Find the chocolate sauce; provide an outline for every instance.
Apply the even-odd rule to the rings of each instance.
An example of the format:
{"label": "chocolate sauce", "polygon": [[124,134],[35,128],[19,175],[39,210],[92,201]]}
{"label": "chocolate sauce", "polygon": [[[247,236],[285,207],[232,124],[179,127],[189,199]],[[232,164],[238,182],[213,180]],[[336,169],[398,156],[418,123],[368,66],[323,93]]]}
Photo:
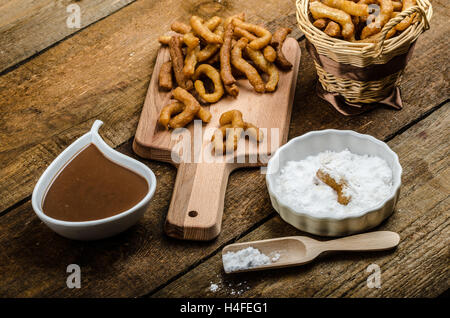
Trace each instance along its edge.
{"label": "chocolate sauce", "polygon": [[128,169],[111,161],[94,145],[91,144],[83,150],[67,165],[63,169],[52,183],[44,199],[43,206],[43,212],[48,216],[60,220],[76,222],[103,219],[123,212],[131,208],[141,201],[148,192],[148,183],[143,177]]}

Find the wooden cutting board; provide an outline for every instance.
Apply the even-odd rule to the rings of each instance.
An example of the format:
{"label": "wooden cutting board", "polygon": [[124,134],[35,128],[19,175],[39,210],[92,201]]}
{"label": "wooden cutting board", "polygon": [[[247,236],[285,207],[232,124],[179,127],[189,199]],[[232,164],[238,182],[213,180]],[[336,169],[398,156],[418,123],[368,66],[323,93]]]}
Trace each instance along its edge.
{"label": "wooden cutting board", "polygon": [[[294,66],[289,72],[281,72],[277,90],[273,93],[257,94],[246,79],[238,80],[240,92],[237,98],[226,96],[218,102],[207,107],[212,114],[211,123],[195,126],[191,122],[185,131],[175,134],[160,127],[157,122],[161,108],[165,106],[171,97],[171,93],[159,90],[158,77],[161,65],[170,58],[168,47],[162,47],[159,51],[133,143],[133,150],[141,157],[174,164],[178,169],[175,185],[164,229],[168,235],[179,239],[196,240],[211,240],[220,233],[224,203],[224,197],[229,174],[236,168],[252,166],[261,166],[267,163],[267,157],[286,141],[288,132],[301,52],[297,41],[292,38],[287,38],[282,49],[286,57]],[[221,114],[232,109],[237,109],[242,112],[244,121],[249,122],[261,128],[266,128],[263,142],[258,145],[255,141],[242,138],[236,152],[225,156],[216,156],[212,155],[210,138],[215,128],[219,126],[218,122]],[[196,139],[199,142],[189,142]]]}

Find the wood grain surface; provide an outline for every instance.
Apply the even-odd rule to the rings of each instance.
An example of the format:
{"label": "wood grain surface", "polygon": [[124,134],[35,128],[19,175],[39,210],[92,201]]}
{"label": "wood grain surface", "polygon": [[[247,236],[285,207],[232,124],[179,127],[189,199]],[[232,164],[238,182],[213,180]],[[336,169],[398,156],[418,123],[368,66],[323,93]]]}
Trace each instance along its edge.
{"label": "wood grain surface", "polygon": [[[95,118],[105,122],[103,130],[106,142],[115,147],[130,139],[134,134],[151,76],[158,48],[157,37],[170,29],[170,24],[177,19],[184,20],[194,12],[203,16],[217,14],[225,16],[243,11],[255,22],[282,20],[294,12],[294,1],[266,1],[264,6],[254,5],[255,0],[237,4],[230,1],[219,3],[211,1],[137,1],[53,47],[10,72],[0,77],[0,99],[1,107],[0,128],[0,211],[29,196],[36,181],[45,168],[63,149],[89,129]],[[274,8],[267,11],[269,4]]]}
{"label": "wood grain surface", "polygon": [[[400,234],[401,240],[397,250],[368,253],[337,253],[320,257],[312,263],[300,267],[269,271],[228,275],[224,273],[220,252],[182,277],[156,293],[155,297],[224,297],[236,296],[251,297],[343,297],[430,297],[438,295],[449,286],[448,245],[450,225],[450,185],[448,181],[450,177],[450,168],[446,157],[450,151],[450,142],[447,137],[450,132],[450,103],[427,118],[387,143],[398,154],[403,170],[401,194],[395,213],[376,229],[393,231]],[[275,216],[237,242],[244,242],[286,236],[305,234],[281,220],[280,216]],[[381,288],[368,289],[366,282],[369,275],[365,269],[371,264],[377,264],[381,269]],[[217,283],[220,288],[218,292],[212,292],[208,289],[211,283]]]}
{"label": "wood grain surface", "polygon": [[[100,0],[78,1],[64,0],[60,1],[48,0],[5,0],[0,3],[0,33],[2,36],[2,41],[0,41],[0,73],[72,34],[107,16],[135,0]],[[75,4],[79,6],[80,10],[80,27],[68,27],[67,21],[72,11],[67,12],[67,7],[71,4]]]}
{"label": "wood grain surface", "polygon": [[[301,34],[295,26],[295,1],[183,1],[145,1],[137,0],[18,64],[20,57],[0,77],[0,296],[80,297],[197,296],[371,296],[437,296],[449,288],[448,247],[448,152],[449,82],[448,49],[448,3],[442,0],[433,1],[434,14],[430,30],[421,36],[400,83],[405,106],[401,111],[381,109],[355,117],[343,117],[315,95],[314,88],[316,83],[314,67],[305,50]],[[402,192],[397,210],[392,217],[378,228],[398,231],[403,239],[397,251],[368,254],[347,254],[326,256],[305,267],[284,270],[280,273],[253,274],[248,278],[222,276],[219,254],[222,246],[236,241],[297,234],[298,231],[282,222],[271,207],[263,177],[257,169],[242,169],[232,172],[226,192],[222,235],[212,242],[187,244],[164,236],[163,227],[175,180],[176,169],[167,164],[143,160],[155,173],[159,184],[149,210],[138,224],[119,236],[106,240],[88,243],[70,241],[56,235],[35,217],[29,199],[35,183],[42,172],[63,149],[88,130],[96,118],[106,123],[100,132],[108,144],[133,157],[131,144],[152,72],[158,46],[157,36],[167,31],[172,21],[196,14],[206,17],[217,14],[224,16],[244,10],[251,22],[265,22],[271,30],[280,25],[294,27],[293,36],[300,41],[302,56],[289,134],[291,138],[309,131],[327,128],[352,129],[387,141],[400,156],[404,171]],[[73,262],[82,267],[82,289],[66,288],[66,266]],[[373,290],[366,287],[367,266],[376,262],[382,269],[382,289]],[[212,294],[208,291],[210,282],[221,283],[220,292]],[[0,32],[0,37],[10,43],[10,33]],[[35,8],[32,16],[45,12],[45,8]],[[47,23],[41,27],[50,29],[52,19],[44,19]],[[21,13],[17,21],[7,22],[19,25]]]}

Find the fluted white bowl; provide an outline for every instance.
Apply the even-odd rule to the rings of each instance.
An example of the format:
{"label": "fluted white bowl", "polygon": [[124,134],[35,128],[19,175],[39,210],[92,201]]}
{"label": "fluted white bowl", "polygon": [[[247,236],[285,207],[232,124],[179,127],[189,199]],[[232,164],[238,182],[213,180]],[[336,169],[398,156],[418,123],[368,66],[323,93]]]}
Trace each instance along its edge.
{"label": "fluted white bowl", "polygon": [[[361,134],[352,131],[327,129],[329,130],[313,131],[293,139],[278,149],[269,161],[267,168],[266,181],[272,205],[284,221],[303,231],[316,235],[327,236],[343,236],[365,231],[377,226],[393,213],[400,192],[402,168],[396,153],[391,150],[387,144],[369,135]],[[288,161],[298,161],[327,150],[338,152],[347,149],[354,154],[377,156],[384,159],[392,170],[393,176],[393,184],[391,194],[377,205],[348,217],[319,217],[312,215],[309,211],[295,209],[284,202],[274,190],[275,181]]]}

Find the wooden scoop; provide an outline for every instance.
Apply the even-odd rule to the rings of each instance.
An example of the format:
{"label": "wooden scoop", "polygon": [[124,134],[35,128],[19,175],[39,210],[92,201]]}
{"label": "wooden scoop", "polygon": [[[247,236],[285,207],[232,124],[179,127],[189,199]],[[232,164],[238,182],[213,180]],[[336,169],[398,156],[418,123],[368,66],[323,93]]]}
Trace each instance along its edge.
{"label": "wooden scoop", "polygon": [[304,236],[294,236],[242,243],[233,244],[223,247],[222,255],[231,252],[235,252],[250,247],[257,249],[262,253],[268,256],[272,261],[272,263],[243,270],[233,271],[233,273],[278,268],[301,265],[311,262],[322,253],[328,251],[377,251],[384,250],[396,247],[400,240],[398,233],[387,231],[377,231],[375,232],[365,233],[327,241],[320,241]]}

